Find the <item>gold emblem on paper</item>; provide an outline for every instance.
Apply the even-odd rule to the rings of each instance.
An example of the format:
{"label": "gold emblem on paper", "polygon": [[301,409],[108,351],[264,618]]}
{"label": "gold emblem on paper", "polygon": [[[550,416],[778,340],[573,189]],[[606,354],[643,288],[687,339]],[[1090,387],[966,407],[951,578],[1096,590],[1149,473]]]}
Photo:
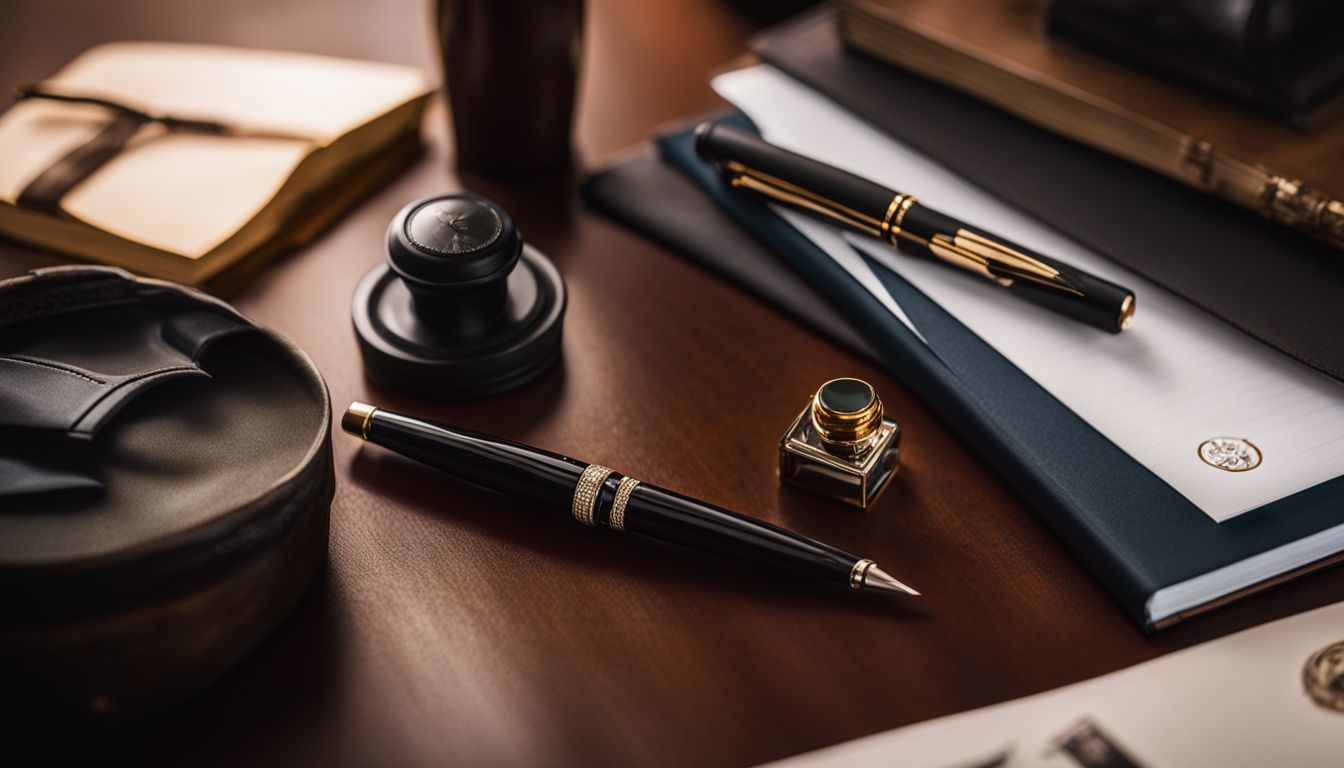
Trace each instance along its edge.
{"label": "gold emblem on paper", "polygon": [[1254,469],[1260,465],[1262,458],[1260,449],[1244,438],[1228,437],[1215,437],[1202,442],[1198,449],[1199,458],[1210,466],[1230,472],[1240,472]]}
{"label": "gold emblem on paper", "polygon": [[1307,661],[1303,669],[1303,684],[1306,692],[1313,702],[1323,708],[1344,713],[1344,642],[1337,642],[1314,653]]}

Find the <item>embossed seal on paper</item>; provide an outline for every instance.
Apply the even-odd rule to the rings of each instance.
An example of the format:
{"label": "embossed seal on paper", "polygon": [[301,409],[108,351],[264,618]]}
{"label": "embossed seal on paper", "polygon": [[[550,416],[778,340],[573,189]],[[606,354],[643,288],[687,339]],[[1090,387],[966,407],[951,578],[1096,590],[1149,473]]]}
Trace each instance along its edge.
{"label": "embossed seal on paper", "polygon": [[1251,470],[1260,465],[1262,457],[1260,450],[1246,439],[1231,437],[1217,437],[1204,441],[1198,448],[1199,458],[1211,466],[1231,472],[1239,472]]}
{"label": "embossed seal on paper", "polygon": [[1303,669],[1303,684],[1307,695],[1320,707],[1344,713],[1344,642],[1337,642],[1314,653],[1307,661]]}

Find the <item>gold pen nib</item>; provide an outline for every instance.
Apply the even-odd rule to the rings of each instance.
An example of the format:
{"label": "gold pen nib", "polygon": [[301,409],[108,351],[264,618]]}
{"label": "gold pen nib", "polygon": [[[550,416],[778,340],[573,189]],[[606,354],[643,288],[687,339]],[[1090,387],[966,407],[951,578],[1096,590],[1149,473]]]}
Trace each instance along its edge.
{"label": "gold pen nib", "polygon": [[905,594],[919,597],[921,593],[892,577],[875,564],[867,568],[863,578],[863,588],[879,591]]}

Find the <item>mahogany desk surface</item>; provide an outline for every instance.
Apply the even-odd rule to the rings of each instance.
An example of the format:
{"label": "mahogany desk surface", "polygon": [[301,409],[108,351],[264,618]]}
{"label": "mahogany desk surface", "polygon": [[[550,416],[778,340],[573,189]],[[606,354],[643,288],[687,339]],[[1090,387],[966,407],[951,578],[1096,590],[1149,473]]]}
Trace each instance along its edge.
{"label": "mahogany desk surface", "polygon": [[[337,476],[328,565],[292,615],[228,676],[189,702],[125,733],[103,754],[144,764],[505,765],[747,765],[1071,683],[1344,596],[1344,570],[1336,569],[1275,590],[1147,638],[1021,500],[894,377],[839,350],[675,256],[583,208],[563,185],[513,189],[474,185],[512,210],[526,238],[556,260],[571,291],[562,364],[516,393],[444,406],[374,390],[364,381],[348,311],[355,284],[380,259],[383,229],[400,206],[418,196],[457,189],[441,103],[425,127],[432,149],[416,167],[311,246],[270,268],[231,300],[246,314],[296,341],[318,363],[338,407],[358,399],[476,428],[608,465],[871,556],[927,596],[909,605],[776,587],[742,573],[639,546],[618,546],[609,535],[523,510],[336,435]],[[437,75],[430,4],[424,0],[236,0],[222,4],[171,0],[10,0],[0,7],[0,89],[41,78],[92,44],[119,39],[182,40],[292,49],[416,64]],[[577,135],[583,162],[591,168],[642,142],[657,125],[720,105],[706,83],[710,70],[742,52],[750,25],[713,0],[590,0]],[[905,430],[902,474],[877,507],[864,516],[778,485],[776,440],[819,382],[843,374],[871,380]],[[0,276],[61,261],[0,242]]]}

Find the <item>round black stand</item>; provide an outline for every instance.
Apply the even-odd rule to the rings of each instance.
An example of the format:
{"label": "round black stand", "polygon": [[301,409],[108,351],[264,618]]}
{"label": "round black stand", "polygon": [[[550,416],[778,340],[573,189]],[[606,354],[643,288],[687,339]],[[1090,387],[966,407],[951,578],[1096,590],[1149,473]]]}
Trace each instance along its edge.
{"label": "round black stand", "polygon": [[[362,280],[354,296],[352,315],[368,378],[380,387],[428,398],[450,399],[480,397],[511,389],[537,376],[559,356],[566,294],[561,276],[550,260],[519,238],[507,213],[483,198],[463,195],[430,199],[408,205],[391,224],[388,243],[390,264],[379,265]],[[426,232],[438,232],[444,248],[426,247]],[[473,227],[486,233],[479,243],[470,239]]]}

